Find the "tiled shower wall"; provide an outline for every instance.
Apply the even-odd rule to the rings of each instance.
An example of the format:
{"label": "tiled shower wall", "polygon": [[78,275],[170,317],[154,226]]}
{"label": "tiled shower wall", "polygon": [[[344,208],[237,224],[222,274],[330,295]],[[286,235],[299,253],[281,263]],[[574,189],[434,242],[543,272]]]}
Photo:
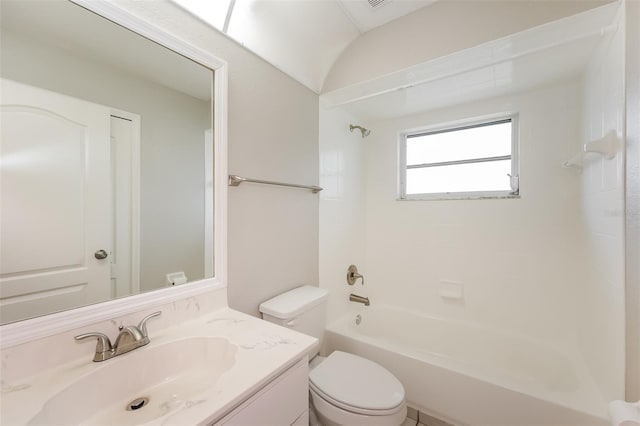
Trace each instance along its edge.
{"label": "tiled shower wall", "polygon": [[[575,217],[578,213],[579,177],[561,167],[578,135],[578,85],[571,82],[560,83],[522,93],[460,105],[409,116],[369,123],[373,131],[366,141],[366,201],[364,210],[366,223],[366,261],[362,269],[368,281],[362,290],[375,304],[388,304],[455,321],[463,321],[540,340],[554,346],[575,346],[575,310],[578,233]],[[399,132],[419,127],[500,113],[519,112],[520,130],[521,197],[517,199],[397,201],[397,140]],[[457,299],[446,297],[446,290],[452,284],[461,289],[462,295]]]}
{"label": "tiled shower wall", "polygon": [[[611,131],[615,131],[620,145],[617,155],[611,160],[597,154],[586,154],[581,177],[580,206],[579,219],[583,228],[582,261],[583,266],[579,292],[575,296],[580,300],[578,314],[578,333],[579,345],[593,377],[605,400],[619,399],[624,397],[624,336],[625,324],[624,299],[625,295],[624,266],[624,154],[623,143],[624,121],[624,19],[618,19],[619,25],[616,32],[608,36],[592,57],[583,76],[581,90],[582,100],[580,144],[599,139]],[[622,6],[621,17],[625,13]]]}
{"label": "tiled shower wall", "polygon": [[342,109],[325,109],[320,105],[320,185],[325,189],[320,193],[319,224],[319,244],[320,250],[319,265],[321,286],[329,290],[328,317],[331,322],[349,310],[349,292],[363,292],[359,281],[353,288],[348,285],[346,280],[347,268],[354,263],[360,270],[364,268],[365,211],[364,202],[365,183],[364,160],[367,140],[361,137],[358,131],[354,133],[349,132],[349,124],[366,125]]}

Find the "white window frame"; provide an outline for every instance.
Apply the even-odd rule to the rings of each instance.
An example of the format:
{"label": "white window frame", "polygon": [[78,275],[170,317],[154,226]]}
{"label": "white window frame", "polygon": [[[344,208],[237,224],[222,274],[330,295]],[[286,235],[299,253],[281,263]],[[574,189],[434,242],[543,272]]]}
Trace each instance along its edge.
{"label": "white window frame", "polygon": [[[401,133],[399,139],[399,200],[443,200],[476,199],[520,198],[519,183],[519,118],[517,113],[504,113],[501,114],[444,124],[406,131]],[[511,171],[510,175],[511,190],[493,191],[454,192],[406,194],[407,172],[407,138],[419,135],[426,135],[459,130],[502,122],[510,120],[512,125],[511,144]],[[437,163],[424,167],[432,167],[438,164],[447,165],[482,162],[488,159],[477,159],[475,160],[465,160]]]}

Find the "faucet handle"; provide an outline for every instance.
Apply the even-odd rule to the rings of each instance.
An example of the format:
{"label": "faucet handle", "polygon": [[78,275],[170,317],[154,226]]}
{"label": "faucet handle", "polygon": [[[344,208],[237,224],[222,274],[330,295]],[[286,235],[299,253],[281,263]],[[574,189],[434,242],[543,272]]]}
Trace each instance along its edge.
{"label": "faucet handle", "polygon": [[146,328],[146,324],[148,320],[154,317],[159,316],[160,316],[162,312],[161,311],[157,311],[157,312],[152,313],[143,318],[138,325],[138,327],[144,337],[148,337],[148,333]]}
{"label": "faucet handle", "polygon": [[102,361],[109,358],[109,354],[113,351],[112,345],[108,336],[102,333],[96,332],[91,332],[89,333],[81,334],[74,337],[74,339],[78,341],[94,337],[97,338],[96,351],[95,349],[94,361]]}
{"label": "faucet handle", "polygon": [[350,285],[354,285],[357,279],[361,279],[362,280],[362,284],[364,287],[364,277],[363,275],[358,273],[357,267],[354,265],[350,265],[348,269],[347,278],[347,283]]}

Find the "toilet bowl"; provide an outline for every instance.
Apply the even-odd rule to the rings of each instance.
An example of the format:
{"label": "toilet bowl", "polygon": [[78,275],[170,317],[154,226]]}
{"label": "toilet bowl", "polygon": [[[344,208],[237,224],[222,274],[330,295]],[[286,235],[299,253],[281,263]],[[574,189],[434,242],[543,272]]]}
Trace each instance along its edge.
{"label": "toilet bowl", "polygon": [[381,426],[400,425],[406,417],[406,408],[404,388],[400,382],[389,372],[380,365],[359,356],[335,350],[329,357],[311,370],[309,376],[309,384],[312,405],[323,426],[346,425]]}
{"label": "toilet bowl", "polygon": [[282,294],[262,303],[259,308],[264,319],[318,338],[319,344],[309,352],[310,363],[309,386],[311,405],[322,426],[400,426],[406,417],[406,407],[405,392],[401,383],[385,368],[374,362],[359,356],[340,351],[334,351],[325,359],[317,356],[323,339],[325,326],[325,308],[328,291],[312,286],[302,286]]}

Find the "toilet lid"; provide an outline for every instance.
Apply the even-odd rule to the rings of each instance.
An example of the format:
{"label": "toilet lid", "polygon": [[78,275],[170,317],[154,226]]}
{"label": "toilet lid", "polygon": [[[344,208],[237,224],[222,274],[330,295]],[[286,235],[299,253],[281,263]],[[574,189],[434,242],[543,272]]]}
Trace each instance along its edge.
{"label": "toilet lid", "polygon": [[336,402],[350,407],[368,410],[388,410],[396,408],[404,402],[405,394],[402,384],[388,370],[376,363],[355,355],[339,351],[335,351],[323,362],[309,373],[310,384],[323,394]]}

